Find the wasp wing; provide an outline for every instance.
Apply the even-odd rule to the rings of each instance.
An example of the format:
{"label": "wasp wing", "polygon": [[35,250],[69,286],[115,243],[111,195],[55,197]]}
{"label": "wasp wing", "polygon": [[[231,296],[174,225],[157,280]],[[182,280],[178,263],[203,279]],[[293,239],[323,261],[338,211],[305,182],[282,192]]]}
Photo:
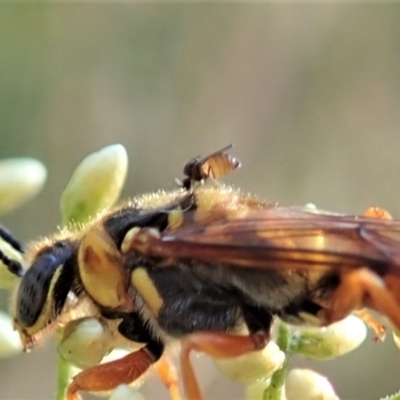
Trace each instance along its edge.
{"label": "wasp wing", "polygon": [[147,244],[145,252],[151,256],[163,257],[168,260],[189,259],[218,262],[244,267],[275,268],[310,268],[310,266],[335,266],[347,268],[369,267],[380,274],[392,272],[400,275],[400,221],[394,221],[329,213],[295,208],[279,207],[273,207],[265,209],[239,210],[235,212],[198,211],[185,213],[185,224],[177,229],[165,230],[159,238],[152,237]]}

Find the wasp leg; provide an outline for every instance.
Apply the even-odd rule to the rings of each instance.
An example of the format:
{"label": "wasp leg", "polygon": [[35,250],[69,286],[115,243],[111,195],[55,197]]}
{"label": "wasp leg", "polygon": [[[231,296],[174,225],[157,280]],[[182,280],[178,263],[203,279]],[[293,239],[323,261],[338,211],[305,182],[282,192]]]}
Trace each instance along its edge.
{"label": "wasp leg", "polygon": [[187,398],[190,400],[201,400],[202,397],[194,371],[189,358],[191,350],[203,352],[213,357],[220,358],[236,357],[247,353],[253,351],[259,350],[265,347],[269,339],[268,332],[259,331],[247,336],[242,336],[224,333],[208,332],[199,332],[188,335],[183,341],[181,351],[181,366],[184,386]]}
{"label": "wasp leg", "polygon": [[167,357],[163,357],[155,364],[154,368],[155,368],[160,379],[163,383],[169,390],[170,394],[172,400],[182,400],[179,391],[179,386],[178,373],[176,368],[172,361]]}
{"label": "wasp leg", "polygon": [[370,207],[365,211],[363,215],[367,217],[380,219],[391,220],[393,219],[390,213],[384,209],[382,209],[378,207]]}
{"label": "wasp leg", "polygon": [[364,309],[359,310],[355,311],[355,314],[365,322],[368,326],[370,328],[375,332],[375,336],[374,340],[377,341],[382,341],[385,339],[386,333],[386,327],[383,325],[377,320],[367,311]]}
{"label": "wasp leg", "polygon": [[332,323],[342,319],[355,310],[365,307],[371,308],[379,312],[388,317],[395,326],[400,330],[400,305],[395,299],[382,279],[373,272],[366,268],[364,268],[342,275],[342,280],[339,286],[333,295],[331,306],[326,310],[324,310],[324,316],[327,323]]}
{"label": "wasp leg", "polygon": [[67,389],[66,400],[80,400],[79,391],[90,392],[106,392],[112,390],[121,384],[129,384],[133,382],[145,373],[151,365],[157,361],[154,355],[148,351],[147,346],[135,352],[131,353],[120,359],[110,362],[92,367],[83,371],[74,377]]}
{"label": "wasp leg", "polygon": [[[386,328],[381,324],[370,314],[365,310],[361,309],[356,311],[355,314],[359,316],[371,329],[373,329],[376,335],[375,340],[383,341],[385,337],[386,333]],[[392,215],[384,209],[377,207],[370,207],[365,211],[363,215],[367,217],[372,218],[388,220],[392,220]]]}

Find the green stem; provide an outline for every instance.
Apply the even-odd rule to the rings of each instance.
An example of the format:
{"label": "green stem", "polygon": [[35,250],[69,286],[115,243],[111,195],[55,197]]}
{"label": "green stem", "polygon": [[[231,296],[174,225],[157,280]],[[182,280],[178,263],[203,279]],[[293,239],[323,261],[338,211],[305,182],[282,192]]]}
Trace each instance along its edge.
{"label": "green stem", "polygon": [[277,343],[280,349],[284,352],[286,356],[286,360],[280,369],[273,374],[271,378],[271,382],[267,389],[264,392],[263,396],[263,400],[282,400],[284,397],[284,386],[287,370],[287,360],[290,343],[290,333],[287,327],[282,322],[279,327],[278,334]]}
{"label": "green stem", "polygon": [[279,326],[278,333],[277,343],[279,347],[283,352],[287,353],[289,350],[291,342],[291,335],[287,325],[281,322]]}
{"label": "green stem", "polygon": [[71,368],[70,364],[59,356],[58,355],[57,368],[57,385],[56,400],[64,400],[65,398],[66,389],[70,382],[71,374]]}

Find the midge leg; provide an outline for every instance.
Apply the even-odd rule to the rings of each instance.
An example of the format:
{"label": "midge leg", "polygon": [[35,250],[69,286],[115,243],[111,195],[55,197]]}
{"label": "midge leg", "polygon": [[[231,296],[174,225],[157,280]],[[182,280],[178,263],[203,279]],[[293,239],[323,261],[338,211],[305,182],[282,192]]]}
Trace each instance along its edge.
{"label": "midge leg", "polygon": [[183,341],[181,351],[181,364],[184,386],[187,398],[190,400],[201,400],[202,396],[198,384],[194,371],[189,358],[191,350],[203,352],[213,357],[217,357],[224,358],[240,356],[249,352],[263,349],[269,341],[269,335],[265,332],[259,331],[247,336],[242,336],[224,333],[210,332],[199,332],[188,335]]}
{"label": "midge leg", "polygon": [[344,273],[341,277],[341,282],[333,295],[331,303],[329,308],[323,311],[325,319],[327,323],[332,323],[342,319],[355,310],[365,307],[373,309],[388,317],[398,330],[400,330],[400,305],[382,279],[372,271],[366,268],[364,268],[348,273]]}
{"label": "midge leg", "polygon": [[74,377],[67,389],[66,400],[80,400],[79,391],[90,392],[107,392],[112,390],[121,384],[129,384],[135,381],[147,371],[149,367],[157,361],[157,356],[146,346],[139,350],[128,355],[120,359],[110,362],[98,365],[83,371]]}

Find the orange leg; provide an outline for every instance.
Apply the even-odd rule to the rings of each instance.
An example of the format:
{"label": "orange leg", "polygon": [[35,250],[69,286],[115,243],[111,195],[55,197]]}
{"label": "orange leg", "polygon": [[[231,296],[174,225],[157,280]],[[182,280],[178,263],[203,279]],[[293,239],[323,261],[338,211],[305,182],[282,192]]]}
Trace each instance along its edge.
{"label": "orange leg", "polygon": [[370,207],[365,211],[363,215],[370,218],[375,218],[380,219],[391,220],[393,219],[389,212],[386,211],[386,210],[376,207]]}
{"label": "orange leg", "polygon": [[[375,331],[376,336],[375,340],[383,341],[386,335],[386,328],[381,324],[370,314],[365,310],[359,310],[355,312],[369,327]],[[372,218],[388,220],[392,220],[393,219],[390,213],[384,209],[377,207],[370,207],[364,212],[364,216]]]}
{"label": "orange leg", "polygon": [[182,400],[179,392],[179,382],[177,369],[173,363],[168,357],[164,356],[154,366],[157,372],[160,379],[169,390],[170,394],[172,400]]}
{"label": "orange leg", "polygon": [[339,286],[334,293],[330,307],[323,313],[327,323],[332,323],[342,319],[353,311],[364,307],[368,307],[375,310],[388,317],[398,330],[400,327],[400,305],[395,299],[381,278],[366,267],[358,270],[342,275],[342,280]]}
{"label": "orange leg", "polygon": [[226,358],[239,356],[249,352],[259,350],[265,347],[268,342],[269,338],[268,334],[260,331],[248,336],[242,336],[224,333],[206,332],[193,333],[185,338],[182,344],[181,353],[181,364],[183,379],[186,395],[189,400],[201,400],[202,396],[189,357],[192,350],[203,352],[213,357],[219,357]]}
{"label": "orange leg", "polygon": [[92,367],[83,371],[74,377],[67,389],[66,400],[80,400],[79,391],[92,392],[106,392],[112,390],[121,384],[130,384],[140,377],[155,361],[154,357],[144,348],[143,348],[120,359],[110,362]]}
{"label": "orange leg", "polygon": [[354,312],[360,318],[374,331],[376,336],[375,336],[374,340],[378,341],[382,341],[385,339],[386,333],[386,329],[384,325],[383,325],[372,316],[369,312],[364,309],[361,309]]}

